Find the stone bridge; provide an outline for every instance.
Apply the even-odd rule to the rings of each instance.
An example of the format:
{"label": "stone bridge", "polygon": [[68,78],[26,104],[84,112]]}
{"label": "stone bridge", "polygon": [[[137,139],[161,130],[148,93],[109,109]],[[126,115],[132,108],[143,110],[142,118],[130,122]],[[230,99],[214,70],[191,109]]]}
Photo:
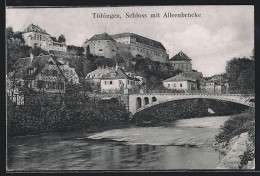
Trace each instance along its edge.
{"label": "stone bridge", "polygon": [[255,96],[252,94],[212,94],[192,93],[142,93],[138,93],[136,94],[129,94],[129,112],[131,112],[134,116],[134,114],[152,106],[172,101],[186,99],[211,99],[227,101],[242,104],[251,107],[255,107],[255,103],[254,102]]}

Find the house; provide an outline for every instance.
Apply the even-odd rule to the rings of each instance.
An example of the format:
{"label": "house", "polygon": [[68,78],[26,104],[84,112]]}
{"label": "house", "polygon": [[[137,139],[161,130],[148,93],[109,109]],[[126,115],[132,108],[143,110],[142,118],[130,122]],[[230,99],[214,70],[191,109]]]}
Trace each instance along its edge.
{"label": "house", "polygon": [[186,91],[193,90],[197,90],[197,85],[196,80],[186,77],[182,75],[177,75],[175,76],[174,76],[163,81],[163,86],[168,89],[184,90]]}
{"label": "house", "polygon": [[147,79],[145,77],[139,76],[135,76],[135,79],[136,77],[139,81],[139,84],[144,85],[146,84]]}
{"label": "house", "polygon": [[26,88],[30,88],[37,92],[41,91],[53,93],[65,93],[65,84],[69,82],[75,84],[79,83],[79,79],[77,74],[74,68],[70,67],[69,62],[63,63],[57,60],[57,58],[53,55],[42,55],[34,57],[31,53],[30,57],[18,59],[16,65],[18,66],[16,70],[12,73],[10,75],[9,79],[13,87],[10,91],[15,93],[19,93],[21,89]]}
{"label": "house", "polygon": [[174,56],[170,59],[170,62],[175,69],[178,69],[182,71],[183,73],[188,72],[192,72],[192,69],[191,58],[189,58],[186,54],[181,51],[179,53]]}
{"label": "house", "polygon": [[211,81],[207,81],[205,84],[205,89],[206,93],[215,94],[217,94],[226,93],[228,89],[228,85],[227,83],[223,83],[214,81],[209,80]]}
{"label": "house", "polygon": [[100,78],[101,82],[100,81],[101,92],[122,92],[125,88],[130,89],[134,87],[135,83],[135,79],[129,76],[120,68],[115,70],[114,71],[109,73],[105,75]]}
{"label": "house", "polygon": [[58,42],[56,38],[47,33],[47,32],[37,25],[31,24],[23,31],[22,30],[22,35],[25,41],[25,44],[29,46],[34,47],[35,45],[42,48],[43,50],[50,51],[52,50],[57,51],[66,51],[67,49],[67,47],[65,43],[63,42]]}
{"label": "house", "polygon": [[102,76],[106,75],[107,74],[111,73],[115,71],[115,69],[111,68],[103,68],[99,67],[99,68],[87,74],[86,78],[85,76],[85,81],[89,83],[90,83],[91,87],[94,88],[100,88],[100,84]]}

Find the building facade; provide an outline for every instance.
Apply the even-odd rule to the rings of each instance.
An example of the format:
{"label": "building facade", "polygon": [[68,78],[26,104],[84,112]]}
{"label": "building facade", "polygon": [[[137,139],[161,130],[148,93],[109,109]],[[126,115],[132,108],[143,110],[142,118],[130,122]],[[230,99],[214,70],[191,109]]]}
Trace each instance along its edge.
{"label": "building facade", "polygon": [[42,91],[52,93],[65,93],[65,86],[67,83],[71,83],[75,84],[79,83],[79,78],[74,68],[70,67],[68,62],[62,63],[59,61],[52,55],[43,55],[34,57],[31,53],[31,56],[26,58],[19,58],[16,65],[20,65],[20,68],[10,75],[9,79],[12,84],[13,89],[8,90],[11,93],[15,93],[19,94],[20,90],[24,88],[30,88],[37,92]]}
{"label": "building facade", "polygon": [[133,33],[125,32],[127,33],[122,33],[111,35],[112,38],[119,43],[124,43],[122,44],[130,45],[130,51],[132,55],[133,56],[140,55],[144,57],[145,58],[149,58],[153,61],[163,62],[167,62],[169,58],[169,56],[166,52],[166,50],[162,44],[163,43],[144,37]]}
{"label": "building facade", "polygon": [[169,58],[169,56],[166,52],[166,50],[163,45],[159,42],[139,35],[126,32],[128,33],[123,33],[112,35],[108,35],[107,33],[99,34],[95,35],[84,43],[83,46],[86,55],[89,51],[89,53],[95,56],[103,56],[107,58],[112,58],[116,57],[119,45],[127,50],[129,50],[132,56],[136,57],[134,56],[140,55],[145,58],[149,58],[153,61],[163,62],[167,62]]}
{"label": "building facade", "polygon": [[177,75],[175,76],[170,78],[163,81],[163,86],[168,89],[183,90],[187,91],[192,90],[197,90],[197,85],[196,80],[194,80],[190,78],[189,78],[181,75]]}
{"label": "building facade", "polygon": [[190,72],[189,73],[193,72],[192,68],[191,59],[185,54],[181,51],[179,53],[172,57],[169,61],[175,69],[179,69],[180,70],[184,73]]}
{"label": "building facade", "polygon": [[60,42],[59,43],[55,37],[53,37],[40,27],[38,25],[30,24],[22,33],[22,35],[25,41],[25,44],[29,46],[34,47],[35,45],[42,48],[44,50],[48,51],[52,50],[57,51],[66,51],[67,49],[67,47],[65,43]]}
{"label": "building facade", "polygon": [[100,84],[101,92],[123,92],[124,89],[130,89],[134,87],[135,83],[135,79],[131,77],[128,76],[123,70],[119,68],[120,69],[118,69],[111,73],[105,74],[107,75],[102,76]]}
{"label": "building facade", "polygon": [[101,33],[103,34],[99,34],[95,35],[84,43],[83,46],[85,54],[89,53],[95,56],[102,56],[108,58],[112,58],[116,57],[117,52],[116,41],[112,38],[106,33]]}

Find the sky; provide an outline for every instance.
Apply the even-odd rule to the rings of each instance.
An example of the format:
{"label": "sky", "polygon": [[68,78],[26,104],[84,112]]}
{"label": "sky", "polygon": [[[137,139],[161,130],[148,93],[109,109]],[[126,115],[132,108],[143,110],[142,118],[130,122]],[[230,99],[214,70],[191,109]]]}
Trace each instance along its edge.
{"label": "sky", "polygon": [[[203,76],[210,76],[224,72],[227,61],[235,57],[250,57],[254,48],[254,7],[246,5],[224,6],[140,6],[118,7],[95,7],[47,8],[17,8],[7,7],[6,12],[6,27],[12,26],[15,31],[23,31],[28,25],[32,23],[39,26],[44,29],[51,35],[58,38],[59,34],[64,34],[66,38],[66,45],[72,45],[81,46],[86,39],[90,39],[93,35],[105,32],[109,34],[114,34],[124,32],[131,32],[155,40],[160,41],[166,49],[170,58],[179,52],[182,51],[192,59],[192,67],[197,70],[203,73]],[[179,14],[181,13],[200,14],[200,17],[163,17],[165,13]],[[94,18],[93,13],[116,14],[122,18]],[[127,14],[143,15],[146,14],[147,18],[127,18]],[[149,14],[159,13],[161,17],[151,18]]]}

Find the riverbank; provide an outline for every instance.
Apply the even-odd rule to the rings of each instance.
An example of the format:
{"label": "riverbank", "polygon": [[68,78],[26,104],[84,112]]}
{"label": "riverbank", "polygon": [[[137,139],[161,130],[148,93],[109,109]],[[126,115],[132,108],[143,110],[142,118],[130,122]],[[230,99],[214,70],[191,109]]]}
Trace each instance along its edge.
{"label": "riverbank", "polygon": [[225,154],[225,156],[216,168],[217,169],[255,169],[255,109],[250,109],[241,114],[234,115],[228,120],[224,124],[221,128],[219,133],[216,137],[217,142],[213,144],[213,148],[214,148]]}
{"label": "riverbank", "polygon": [[[15,106],[12,102],[8,102],[7,133],[9,137],[44,134],[60,132],[79,131],[99,132],[111,129],[115,129],[126,128],[130,126],[167,126],[173,122],[180,119],[185,119],[197,117],[214,116],[228,115],[238,113],[247,107],[242,106],[242,105],[213,100],[200,100],[196,99],[192,100],[184,100],[163,104],[155,107],[149,108],[149,111],[144,110],[144,112],[138,113],[131,118],[126,110],[125,106],[116,99],[110,99],[112,100],[101,101],[95,104],[90,102],[82,105],[78,104],[72,105],[66,107],[49,104],[43,105],[32,104],[31,106]],[[214,113],[208,112],[209,107]]]}

